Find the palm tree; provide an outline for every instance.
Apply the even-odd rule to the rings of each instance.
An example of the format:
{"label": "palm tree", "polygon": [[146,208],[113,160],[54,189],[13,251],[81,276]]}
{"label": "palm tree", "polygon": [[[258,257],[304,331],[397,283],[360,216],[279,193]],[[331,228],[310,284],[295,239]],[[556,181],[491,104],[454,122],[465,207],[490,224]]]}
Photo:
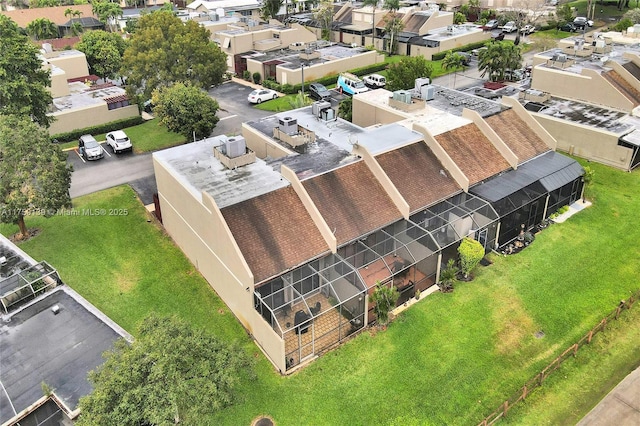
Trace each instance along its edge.
{"label": "palm tree", "polygon": [[44,18],[37,18],[28,24],[26,28],[28,34],[32,36],[37,40],[41,40],[45,39],[56,38],[59,36],[58,26],[52,21],[48,19]]}
{"label": "palm tree", "polygon": [[371,6],[372,8],[372,44],[375,48],[375,16],[376,8],[378,4],[379,0],[365,0],[362,2],[363,6]]}
{"label": "palm tree", "polygon": [[385,32],[390,35],[388,54],[390,55],[394,53],[395,49],[396,42],[396,37],[404,28],[404,24],[401,19],[396,13],[399,8],[399,0],[385,0],[383,5],[384,9],[389,10],[389,14],[386,18]]}
{"label": "palm tree", "polygon": [[460,54],[449,51],[446,55],[441,64],[444,69],[448,71],[453,69],[454,75],[454,79],[453,88],[455,89],[457,70],[464,67],[463,58]]}

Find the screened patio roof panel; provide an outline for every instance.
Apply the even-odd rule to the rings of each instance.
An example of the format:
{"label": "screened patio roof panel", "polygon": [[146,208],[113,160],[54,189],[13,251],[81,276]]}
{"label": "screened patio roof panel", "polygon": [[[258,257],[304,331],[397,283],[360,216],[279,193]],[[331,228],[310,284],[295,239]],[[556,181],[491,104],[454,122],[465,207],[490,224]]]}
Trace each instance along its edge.
{"label": "screened patio roof panel", "polygon": [[561,154],[551,151],[520,165],[518,169],[509,171],[471,188],[470,192],[493,203],[511,195],[529,186],[539,180],[548,192],[556,189],[571,181],[583,173],[582,167],[574,160]]}

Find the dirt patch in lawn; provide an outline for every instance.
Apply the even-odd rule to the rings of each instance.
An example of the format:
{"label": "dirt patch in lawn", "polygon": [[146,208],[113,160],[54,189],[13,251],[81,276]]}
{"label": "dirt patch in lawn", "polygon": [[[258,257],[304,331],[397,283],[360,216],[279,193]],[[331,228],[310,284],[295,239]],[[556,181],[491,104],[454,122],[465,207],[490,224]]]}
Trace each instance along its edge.
{"label": "dirt patch in lawn", "polygon": [[493,319],[497,329],[497,337],[496,348],[499,354],[504,354],[511,353],[518,349],[525,343],[525,339],[529,338],[538,328],[531,317],[527,314],[518,296],[511,291],[505,290],[499,295],[495,295],[498,303],[493,315]]}

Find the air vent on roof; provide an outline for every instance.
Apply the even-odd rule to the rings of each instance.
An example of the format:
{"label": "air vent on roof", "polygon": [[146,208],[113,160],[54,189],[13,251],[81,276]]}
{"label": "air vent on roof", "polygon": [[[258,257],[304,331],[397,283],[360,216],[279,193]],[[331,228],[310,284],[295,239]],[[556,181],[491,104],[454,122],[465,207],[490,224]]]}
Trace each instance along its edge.
{"label": "air vent on roof", "polygon": [[1,256],[0,259],[0,265],[5,265],[7,262],[7,260],[5,256]]}
{"label": "air vent on roof", "polygon": [[279,130],[289,135],[294,135],[298,133],[297,119],[290,117],[284,117],[279,119]]}
{"label": "air vent on roof", "polygon": [[400,90],[393,92],[393,99],[397,101],[403,102],[409,104],[411,103],[411,94],[409,91],[403,90]]}
{"label": "air vent on roof", "polygon": [[326,101],[317,101],[312,104],[312,114],[319,119],[323,121],[333,121],[337,119],[335,112],[332,107],[330,102]]}
{"label": "air vent on roof", "polygon": [[558,53],[557,53],[552,56],[552,60],[558,62],[565,62],[567,61],[567,57],[566,54]]}
{"label": "air vent on roof", "polygon": [[54,315],[56,315],[60,312],[60,308],[57,304],[52,307],[51,306],[51,310]]}

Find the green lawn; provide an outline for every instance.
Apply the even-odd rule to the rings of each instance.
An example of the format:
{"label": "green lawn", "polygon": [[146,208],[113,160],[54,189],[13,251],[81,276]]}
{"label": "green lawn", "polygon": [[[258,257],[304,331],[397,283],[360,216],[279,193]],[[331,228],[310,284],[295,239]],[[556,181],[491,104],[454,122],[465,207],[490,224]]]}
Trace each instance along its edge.
{"label": "green lawn", "polygon": [[[153,151],[185,143],[185,137],[177,133],[169,132],[165,126],[161,124],[157,118],[145,122],[141,124],[124,129],[131,140],[134,148],[134,152],[139,153]],[[73,148],[77,146],[77,142],[73,141],[59,145],[62,149]],[[105,140],[105,134],[92,135],[100,142]]]}
{"label": "green lawn", "polygon": [[[499,406],[512,393],[594,325],[632,291],[640,287],[640,247],[636,213],[640,208],[640,198],[634,192],[640,185],[640,172],[626,173],[595,164],[589,164],[597,172],[591,194],[595,205],[561,224],[549,226],[524,252],[509,257],[493,256],[494,265],[477,269],[475,281],[457,284],[454,293],[431,295],[399,316],[385,331],[365,332],[289,377],[280,377],[256,347],[249,343],[245,332],[187,260],[153,222],[148,224],[146,213],[128,187],[120,187],[74,200],[75,208],[128,208],[128,216],[27,218],[27,226],[42,228],[41,234],[21,246],[37,260],[45,259],[59,269],[62,279],[129,331],[150,311],[176,314],[228,340],[239,340],[257,359],[257,379],[240,384],[241,401],[202,424],[248,425],[255,416],[267,413],[280,425],[393,424],[476,424]],[[595,377],[586,382],[604,392],[640,360],[636,345],[629,344],[612,348],[610,342],[637,341],[640,318],[638,305],[625,320],[627,327],[614,326],[599,336],[594,348],[582,348],[575,362],[580,368],[564,367],[542,391],[534,393],[523,408],[512,411],[509,422],[521,424],[564,423],[580,418],[602,396],[600,392],[573,394],[571,389],[581,389],[593,368]],[[547,400],[555,401],[547,417],[536,411],[547,410]],[[1,226],[4,235],[17,231],[13,226]],[[533,334],[542,329],[546,337],[537,340]]]}

